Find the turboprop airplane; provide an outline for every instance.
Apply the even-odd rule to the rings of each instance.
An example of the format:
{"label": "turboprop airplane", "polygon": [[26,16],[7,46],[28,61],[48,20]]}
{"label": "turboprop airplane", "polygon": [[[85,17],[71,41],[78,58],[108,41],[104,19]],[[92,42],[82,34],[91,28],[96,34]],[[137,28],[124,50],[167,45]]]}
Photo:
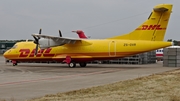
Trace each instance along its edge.
{"label": "turboprop airplane", "polygon": [[86,67],[87,62],[95,60],[104,60],[120,58],[137,54],[154,50],[165,47],[171,46],[173,44],[170,42],[165,42],[163,41],[172,10],[172,4],[161,4],[154,7],[150,15],[146,21],[133,31],[127,34],[112,37],[104,39],[83,39],[75,38],[57,37],[39,34],[32,34],[35,40],[30,42],[20,42],[16,43],[13,47],[4,53],[4,57],[15,62],[13,62],[13,65],[17,65],[18,62],[29,61],[51,61],[66,62],[69,66],[70,67],[75,67],[78,62],[81,67]]}

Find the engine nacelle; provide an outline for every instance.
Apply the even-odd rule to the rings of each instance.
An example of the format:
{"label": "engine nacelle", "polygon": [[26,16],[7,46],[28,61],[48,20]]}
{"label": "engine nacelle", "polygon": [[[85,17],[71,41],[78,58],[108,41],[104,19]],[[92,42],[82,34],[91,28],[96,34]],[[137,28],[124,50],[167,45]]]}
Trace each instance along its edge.
{"label": "engine nacelle", "polygon": [[42,48],[46,48],[59,46],[65,44],[63,43],[58,43],[51,39],[39,39],[39,47]]}

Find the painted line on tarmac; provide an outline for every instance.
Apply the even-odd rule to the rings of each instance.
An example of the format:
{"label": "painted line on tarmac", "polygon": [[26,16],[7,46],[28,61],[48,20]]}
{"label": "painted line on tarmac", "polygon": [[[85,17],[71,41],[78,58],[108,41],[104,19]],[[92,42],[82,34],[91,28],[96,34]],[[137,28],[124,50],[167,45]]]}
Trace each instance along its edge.
{"label": "painted line on tarmac", "polygon": [[0,74],[4,73],[4,69],[0,69]]}
{"label": "painted line on tarmac", "polygon": [[109,70],[97,72],[87,73],[72,75],[62,76],[58,76],[47,78],[41,78],[32,80],[28,80],[18,81],[12,82],[0,83],[0,86],[4,86],[11,85],[19,84],[30,83],[44,81],[53,80],[61,78],[67,78],[81,76],[85,76],[97,74],[108,73],[119,71],[124,69],[112,69],[114,70]]}
{"label": "painted line on tarmac", "polygon": [[5,72],[5,68],[4,67],[0,67],[0,74],[3,74]]}

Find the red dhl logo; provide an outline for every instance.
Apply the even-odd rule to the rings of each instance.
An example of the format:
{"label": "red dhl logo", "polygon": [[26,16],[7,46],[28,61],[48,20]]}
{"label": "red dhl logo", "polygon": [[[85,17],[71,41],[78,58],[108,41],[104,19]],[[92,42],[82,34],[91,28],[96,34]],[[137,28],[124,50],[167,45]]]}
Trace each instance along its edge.
{"label": "red dhl logo", "polygon": [[20,54],[19,57],[42,57],[40,56],[47,57],[52,57],[56,54],[50,54],[50,53],[52,49],[50,48],[46,49],[40,49],[35,56],[35,49],[32,50],[32,51],[29,49],[21,49],[19,50]]}
{"label": "red dhl logo", "polygon": [[165,30],[167,28],[161,28],[161,25],[142,25],[142,28],[138,28],[135,30]]}

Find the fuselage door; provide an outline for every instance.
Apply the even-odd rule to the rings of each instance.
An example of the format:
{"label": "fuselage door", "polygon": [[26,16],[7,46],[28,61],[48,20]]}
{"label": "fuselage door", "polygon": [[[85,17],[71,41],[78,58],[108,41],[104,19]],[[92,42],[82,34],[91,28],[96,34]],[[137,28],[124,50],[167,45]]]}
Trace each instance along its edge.
{"label": "fuselage door", "polygon": [[109,44],[109,56],[116,56],[116,42],[114,41],[110,41]]}

